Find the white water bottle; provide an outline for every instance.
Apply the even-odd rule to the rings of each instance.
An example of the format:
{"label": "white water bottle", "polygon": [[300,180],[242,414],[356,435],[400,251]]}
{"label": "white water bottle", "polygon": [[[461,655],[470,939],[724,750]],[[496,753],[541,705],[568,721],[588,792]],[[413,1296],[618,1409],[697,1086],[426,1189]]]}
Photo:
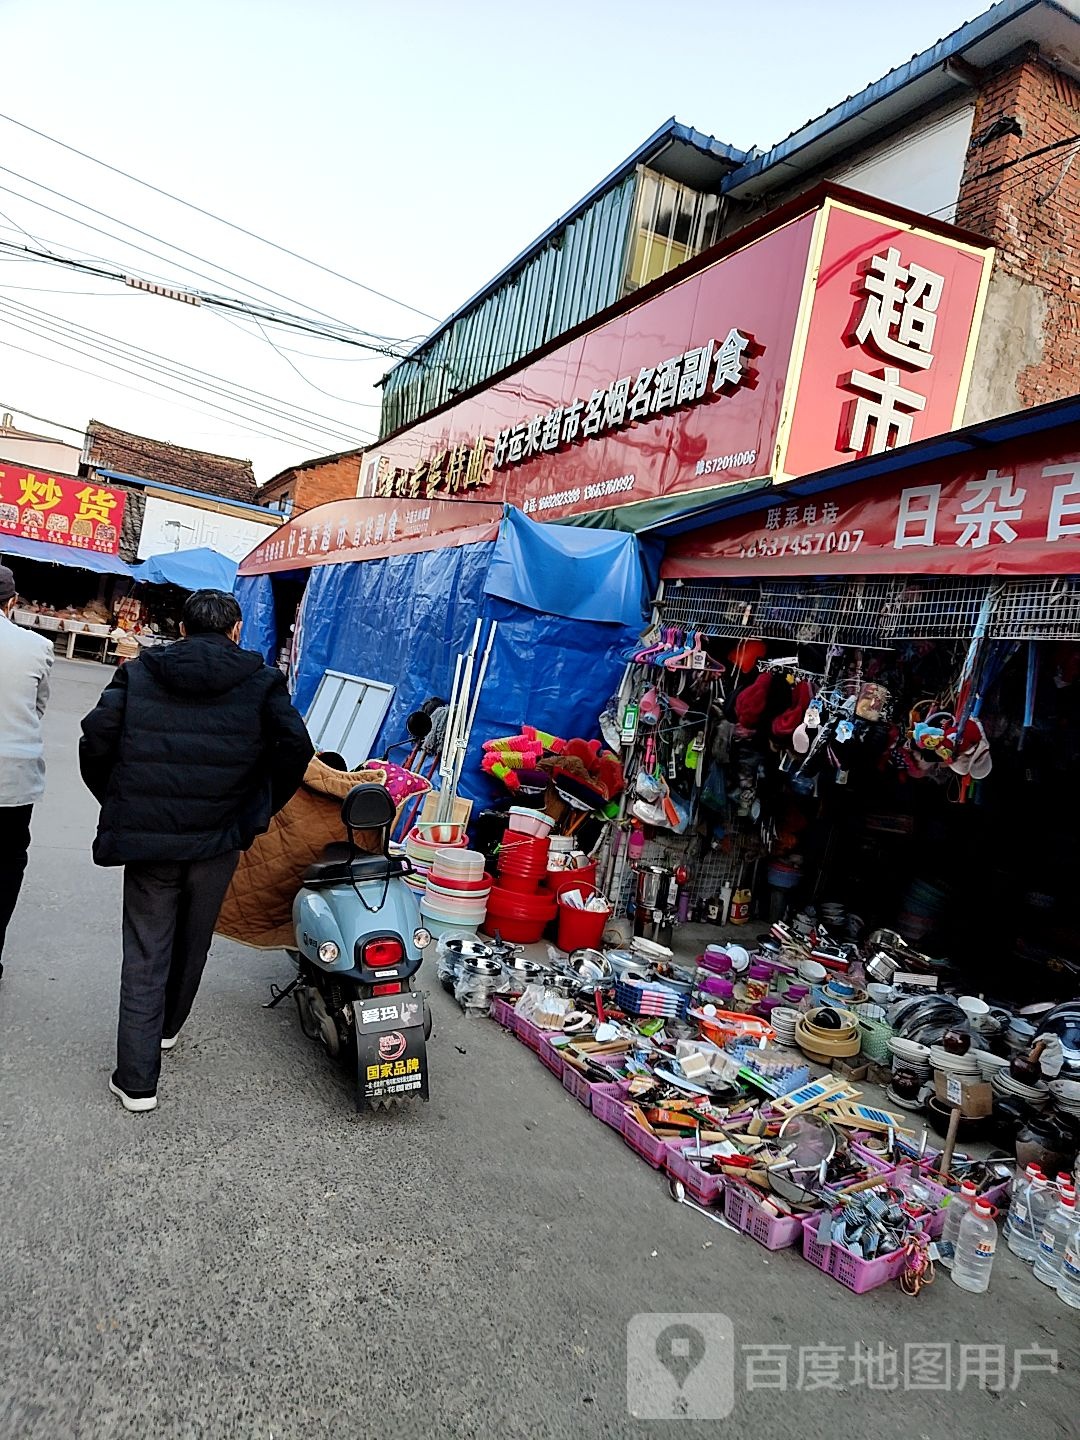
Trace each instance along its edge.
{"label": "white water bottle", "polygon": [[1042,1175],[1038,1175],[1018,1194],[1015,1204],[1015,1214],[1007,1243],[1010,1250],[1020,1258],[1031,1264],[1035,1260],[1042,1223],[1046,1215],[1051,1197],[1049,1182]]}
{"label": "white water bottle", "polygon": [[960,1227],[952,1273],[952,1279],[959,1287],[972,1293],[984,1293],[988,1288],[997,1242],[997,1229],[993,1217],[993,1207],[984,1199],[977,1199],[964,1216]]}
{"label": "white water bottle", "polygon": [[1063,1191],[1059,1202],[1051,1211],[1044,1222],[1039,1239],[1034,1271],[1035,1277],[1048,1286],[1056,1287],[1060,1276],[1063,1254],[1067,1238],[1076,1218],[1076,1206],[1075,1195],[1069,1191]]}
{"label": "white water bottle", "polygon": [[1057,1285],[1057,1295],[1061,1300],[1072,1308],[1080,1310],[1080,1218],[1074,1218],[1073,1224],[1067,1233],[1063,1247],[1061,1265]]}
{"label": "white water bottle", "polygon": [[1026,1216],[1027,1211],[1022,1199],[1034,1179],[1042,1174],[1042,1168],[1032,1162],[1023,1172],[1017,1172],[1013,1179],[1009,1194],[1009,1207],[1002,1231],[1003,1238],[1008,1241],[1017,1217],[1021,1212]]}
{"label": "white water bottle", "polygon": [[938,1261],[948,1269],[953,1266],[960,1227],[965,1215],[975,1201],[977,1194],[977,1188],[973,1181],[966,1180],[961,1183],[959,1195],[953,1195],[945,1211],[945,1219],[942,1235],[937,1243]]}

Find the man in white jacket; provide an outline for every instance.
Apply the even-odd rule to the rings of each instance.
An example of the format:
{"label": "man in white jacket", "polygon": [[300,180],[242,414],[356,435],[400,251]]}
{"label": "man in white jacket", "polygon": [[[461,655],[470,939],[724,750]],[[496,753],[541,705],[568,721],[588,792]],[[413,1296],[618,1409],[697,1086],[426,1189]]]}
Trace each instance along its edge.
{"label": "man in white jacket", "polygon": [[16,602],[16,587],[11,570],[0,564],[0,977],[7,928],[17,901],[27,863],[32,807],[45,791],[45,769],[42,721],[49,694],[49,677],[54,651],[48,639],[17,627],[10,618]]}

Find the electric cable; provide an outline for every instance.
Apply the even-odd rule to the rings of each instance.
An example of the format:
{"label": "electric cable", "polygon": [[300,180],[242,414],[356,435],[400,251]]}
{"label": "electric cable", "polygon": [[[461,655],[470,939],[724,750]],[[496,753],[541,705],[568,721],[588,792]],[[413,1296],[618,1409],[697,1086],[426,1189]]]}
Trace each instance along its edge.
{"label": "electric cable", "polygon": [[143,187],[252,239],[391,303],[418,315],[422,318],[438,323],[439,318],[412,305],[333,269],[266,238],[207,209],[174,194],[52,136],[9,115],[0,113],[0,119]]}

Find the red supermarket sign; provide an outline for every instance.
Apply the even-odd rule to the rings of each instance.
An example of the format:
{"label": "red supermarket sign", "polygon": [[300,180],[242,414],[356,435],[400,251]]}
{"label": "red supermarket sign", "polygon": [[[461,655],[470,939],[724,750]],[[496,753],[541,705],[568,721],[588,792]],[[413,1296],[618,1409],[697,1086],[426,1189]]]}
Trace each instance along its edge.
{"label": "red supermarket sign", "polygon": [[924,229],[848,192],[835,192],[804,213],[519,369],[481,392],[390,438],[364,458],[363,493],[392,500],[466,495],[511,503],[538,520],[712,489],[729,482],[765,477],[783,480],[948,431],[960,422],[993,252],[928,221]]}
{"label": "red supermarket sign", "polygon": [[114,555],[118,553],[126,498],[125,492],[101,486],[88,479],[49,474],[0,461],[0,533]]}
{"label": "red supermarket sign", "polygon": [[1047,458],[1020,444],[994,448],[994,466],[945,460],[919,468],[905,485],[894,478],[857,483],[806,500],[777,492],[772,504],[754,515],[713,525],[673,541],[661,568],[665,579],[896,574],[1032,575],[1080,573],[1080,450]]}
{"label": "red supermarket sign", "polygon": [[237,571],[241,576],[309,568],[321,564],[371,560],[399,554],[495,539],[504,507],[497,504],[420,500],[391,500],[367,498],[331,502],[306,511],[276,529],[242,561]]}

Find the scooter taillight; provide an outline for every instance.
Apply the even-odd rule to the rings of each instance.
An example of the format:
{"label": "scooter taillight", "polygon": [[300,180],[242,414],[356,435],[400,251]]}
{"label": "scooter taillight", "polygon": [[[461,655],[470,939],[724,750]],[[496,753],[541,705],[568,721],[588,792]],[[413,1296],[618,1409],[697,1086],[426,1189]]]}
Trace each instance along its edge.
{"label": "scooter taillight", "polygon": [[362,953],[364,965],[370,969],[378,971],[393,969],[404,960],[404,948],[400,940],[393,938],[381,938],[369,941],[364,945]]}

